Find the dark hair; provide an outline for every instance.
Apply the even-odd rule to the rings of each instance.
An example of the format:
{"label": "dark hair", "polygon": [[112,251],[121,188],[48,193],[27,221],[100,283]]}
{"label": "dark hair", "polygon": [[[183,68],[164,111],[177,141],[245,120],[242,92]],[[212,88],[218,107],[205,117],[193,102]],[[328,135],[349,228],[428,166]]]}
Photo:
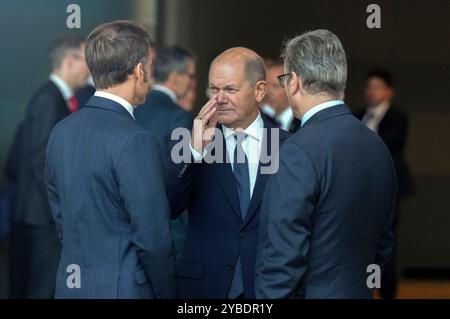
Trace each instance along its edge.
{"label": "dark hair", "polygon": [[383,81],[388,87],[392,88],[394,83],[391,75],[387,70],[381,69],[371,69],[366,75],[366,80],[368,80],[372,78],[377,78]]}
{"label": "dark hair", "polygon": [[141,63],[145,64],[150,47],[150,41],[149,36],[146,30],[136,22],[121,20],[103,24],[94,29],[87,38],[86,52],[86,61],[92,75],[95,85],[97,89],[105,89],[122,83],[126,81],[128,76],[132,73],[137,64]]}
{"label": "dark hair", "polygon": [[52,68],[56,69],[60,67],[62,61],[67,55],[75,53],[74,51],[82,49],[80,48],[85,42],[85,38],[80,36],[70,35],[65,35],[55,40],[49,48],[49,56]]}
{"label": "dark hair", "polygon": [[155,60],[154,71],[153,76],[156,83],[162,83],[168,80],[170,74],[174,72],[181,73],[187,73],[187,66],[189,59],[193,59],[193,54],[186,49],[176,46],[170,46],[161,48],[157,51],[157,55]]}

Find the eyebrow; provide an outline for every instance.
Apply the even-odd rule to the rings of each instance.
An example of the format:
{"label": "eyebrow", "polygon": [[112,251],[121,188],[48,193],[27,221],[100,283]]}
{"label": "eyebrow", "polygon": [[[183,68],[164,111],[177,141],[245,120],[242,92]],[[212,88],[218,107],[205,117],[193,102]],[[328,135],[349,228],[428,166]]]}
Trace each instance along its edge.
{"label": "eyebrow", "polygon": [[[228,84],[224,86],[223,89],[238,89],[238,87],[236,85],[232,84]],[[211,82],[209,82],[209,86],[211,87],[218,88],[220,88]]]}

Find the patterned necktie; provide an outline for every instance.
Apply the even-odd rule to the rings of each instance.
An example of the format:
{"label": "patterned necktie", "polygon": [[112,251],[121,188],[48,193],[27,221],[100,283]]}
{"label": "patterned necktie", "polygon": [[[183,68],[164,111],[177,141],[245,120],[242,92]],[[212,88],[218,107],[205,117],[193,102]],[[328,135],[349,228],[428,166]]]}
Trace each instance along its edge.
{"label": "patterned necktie", "polygon": [[[247,212],[250,201],[250,185],[248,163],[247,157],[243,149],[242,144],[246,137],[246,133],[236,133],[235,137],[236,141],[236,145],[234,153],[234,160],[233,169],[239,201],[242,220],[244,220]],[[244,292],[241,262],[240,256],[239,255],[236,263],[231,286],[228,294],[228,298],[235,299]]]}
{"label": "patterned necktie", "polygon": [[78,101],[76,97],[74,96],[72,96],[69,101],[69,109],[71,113],[73,113],[77,111],[78,109]]}

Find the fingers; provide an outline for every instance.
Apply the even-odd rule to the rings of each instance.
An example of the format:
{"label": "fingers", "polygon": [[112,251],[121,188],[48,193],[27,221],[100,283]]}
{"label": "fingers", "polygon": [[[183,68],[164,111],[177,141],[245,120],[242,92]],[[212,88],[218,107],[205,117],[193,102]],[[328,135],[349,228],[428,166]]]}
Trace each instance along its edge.
{"label": "fingers", "polygon": [[204,115],[203,115],[201,119],[204,126],[210,126],[212,125],[208,125],[208,123],[213,115],[216,114],[216,109],[217,108],[213,107]]}
{"label": "fingers", "polygon": [[203,106],[198,115],[197,118],[203,119],[203,118],[211,109],[211,108],[215,107],[215,106],[217,102],[217,97],[213,97]]}

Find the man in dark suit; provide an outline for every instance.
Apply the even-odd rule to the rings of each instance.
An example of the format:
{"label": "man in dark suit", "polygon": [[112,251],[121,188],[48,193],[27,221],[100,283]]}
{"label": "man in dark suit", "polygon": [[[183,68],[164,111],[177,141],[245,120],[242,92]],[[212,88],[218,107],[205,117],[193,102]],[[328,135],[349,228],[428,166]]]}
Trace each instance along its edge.
{"label": "man in dark suit", "polygon": [[[280,149],[280,170],[268,182],[261,210],[261,228],[256,276],[256,294],[260,298],[371,298],[373,285],[377,285],[377,279],[390,258],[394,247],[394,240],[391,227],[394,215],[396,184],[394,167],[388,151],[381,139],[358,121],[351,113],[342,100],[346,83],[347,67],[345,53],[340,40],[328,30],[315,30],[296,37],[289,41],[284,51],[285,73],[279,78],[295,114],[302,122],[301,128]],[[374,279],[368,277],[374,272]]]}
{"label": "man in dark suit", "polygon": [[66,36],[57,40],[50,49],[50,58],[53,69],[49,79],[33,96],[28,106],[21,130],[21,137],[19,142],[17,191],[11,238],[10,257],[10,271],[11,275],[10,298],[52,298],[54,294],[56,273],[60,252],[60,245],[56,235],[55,226],[52,219],[47,197],[44,175],[44,169],[45,151],[49,135],[56,123],[78,109],[78,104],[73,92],[83,86],[89,73],[84,56],[84,39],[72,36]]}
{"label": "man in dark suit", "polygon": [[[172,147],[177,141],[171,139],[172,133],[176,128],[184,128],[190,131],[192,127],[192,118],[191,114],[183,109],[178,103],[178,99],[185,97],[189,90],[195,78],[195,72],[196,68],[195,61],[192,55],[188,50],[178,47],[164,47],[157,50],[153,76],[155,83],[145,103],[138,108],[135,113],[136,121],[145,128],[152,132],[157,139],[162,149],[166,171],[170,171],[174,169],[171,159],[171,153]],[[179,218],[175,219],[172,223],[172,227],[177,253],[183,248],[188,220],[187,214],[183,213]]]}
{"label": "man in dark suit", "polygon": [[[173,242],[170,232],[170,215],[164,182],[162,157],[155,137],[135,122],[133,116],[133,105],[143,104],[150,88],[153,58],[147,32],[135,22],[118,21],[100,25],[87,37],[86,58],[97,89],[95,94],[83,109],[57,124],[50,137],[47,151],[46,172],[49,201],[62,245],[62,250],[56,284],[56,298],[170,298],[175,296],[175,263]],[[112,64],[116,66],[112,71],[108,66]]]}
{"label": "man in dark suit", "polygon": [[[385,143],[391,154],[397,174],[398,190],[396,217],[394,221],[394,234],[396,234],[397,222],[399,207],[401,200],[413,194],[413,183],[411,173],[405,157],[405,151],[408,133],[408,119],[405,113],[391,105],[394,94],[393,81],[391,76],[387,71],[380,69],[375,69],[368,72],[366,76],[365,98],[366,102],[366,109],[355,114],[367,127],[378,134]],[[383,298],[388,299],[395,298],[397,287],[396,259],[394,253],[393,257],[386,267],[382,277],[380,292]]]}
{"label": "man in dark suit", "polygon": [[267,103],[274,109],[276,113],[274,119],[277,125],[284,130],[294,134],[298,130],[300,126],[300,120],[294,116],[292,110],[289,106],[286,94],[283,89],[280,85],[277,78],[280,75],[284,73],[284,65],[282,59],[276,59],[267,69],[267,83],[268,87],[267,92]]}
{"label": "man in dark suit", "polygon": [[[186,242],[179,263],[178,271],[180,296],[184,298],[254,298],[254,270],[259,220],[259,208],[266,182],[271,173],[270,169],[278,163],[278,144],[287,137],[288,133],[273,127],[270,123],[261,117],[258,106],[263,99],[266,89],[264,61],[254,52],[245,48],[234,48],[226,51],[217,57],[211,64],[209,76],[209,91],[211,99],[202,109],[194,122],[193,134],[190,148],[196,163],[182,165],[174,179],[175,190],[172,194],[171,204],[175,214],[187,208],[189,215],[189,223]],[[214,141],[206,147],[212,137],[209,132],[216,127],[217,122],[221,123],[215,132]],[[272,161],[265,160],[266,154],[272,154]]]}

